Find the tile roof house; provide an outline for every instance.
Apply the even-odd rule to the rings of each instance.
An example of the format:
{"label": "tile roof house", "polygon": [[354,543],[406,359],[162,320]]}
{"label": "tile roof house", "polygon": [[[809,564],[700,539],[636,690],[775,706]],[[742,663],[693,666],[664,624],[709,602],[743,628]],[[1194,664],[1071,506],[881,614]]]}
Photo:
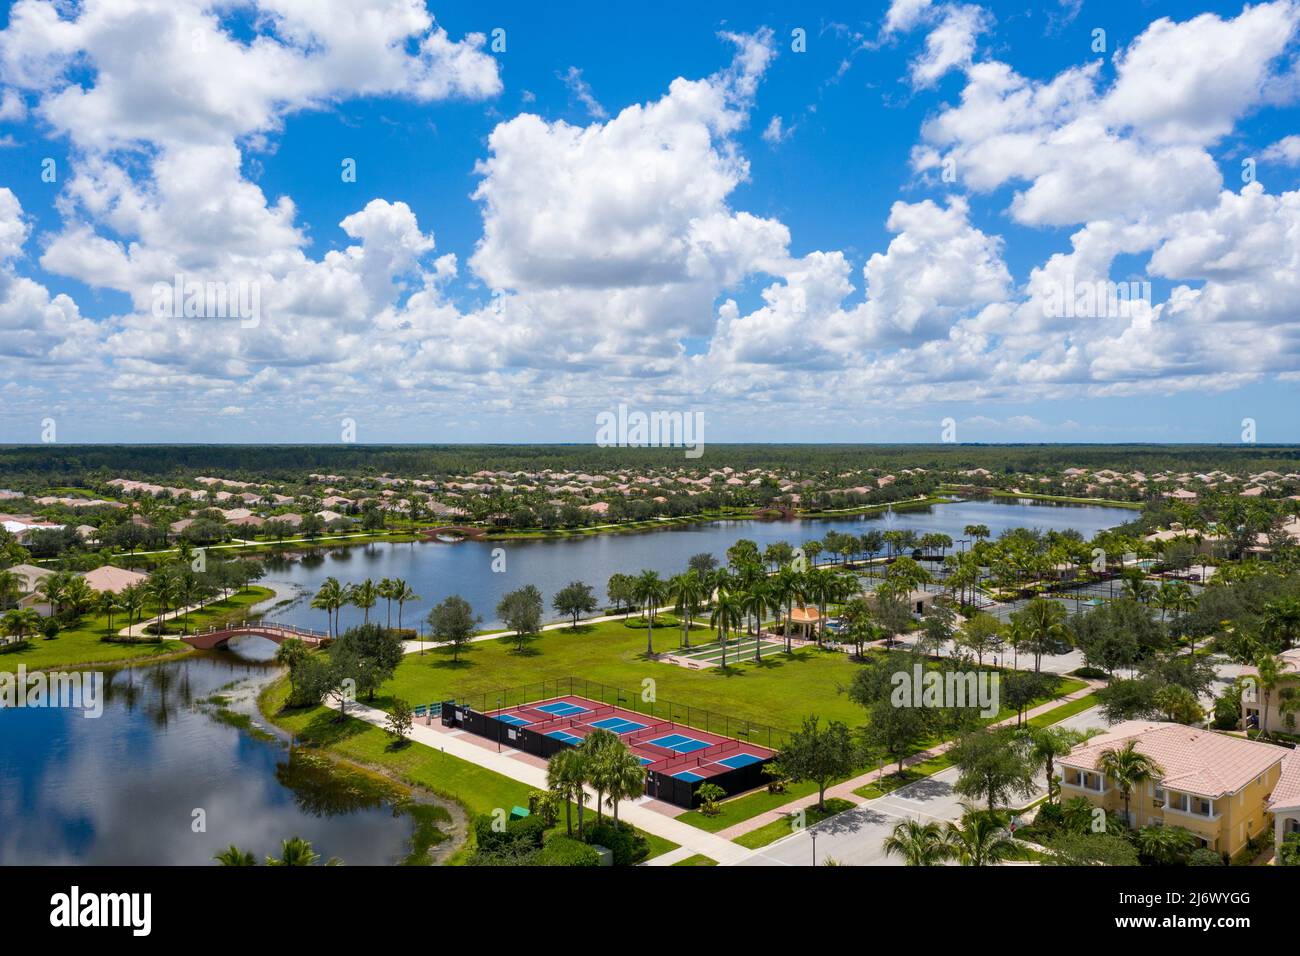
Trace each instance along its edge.
{"label": "tile roof house", "polygon": [[142,573],[106,565],[92,571],[84,573],[82,577],[93,590],[103,593],[119,594],[126,588],[146,581],[148,576]]}
{"label": "tile roof house", "polygon": [[1268,827],[1267,804],[1280,779],[1283,759],[1292,752],[1280,746],[1175,723],[1137,720],[1119,723],[1106,733],[1084,742],[1059,761],[1064,798],[1082,796],[1110,812],[1124,812],[1123,794],[1115,783],[1097,770],[1105,751],[1122,749],[1130,742],[1161,769],[1157,777],[1138,786],[1128,800],[1131,826],[1166,825],[1184,827],[1197,837],[1200,844],[1229,857],[1236,854]]}
{"label": "tile roof house", "polygon": [[1300,750],[1293,750],[1283,760],[1280,777],[1268,802],[1268,809],[1274,815],[1275,837],[1275,847],[1279,847],[1284,839],[1292,833],[1300,833]]}

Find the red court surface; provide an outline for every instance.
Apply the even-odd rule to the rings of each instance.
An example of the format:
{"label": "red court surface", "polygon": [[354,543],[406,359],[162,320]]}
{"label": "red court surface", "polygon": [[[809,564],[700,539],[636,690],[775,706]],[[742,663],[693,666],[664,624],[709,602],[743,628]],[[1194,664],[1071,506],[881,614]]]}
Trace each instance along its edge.
{"label": "red court surface", "polygon": [[636,712],[575,696],[564,696],[487,712],[486,716],[576,745],[596,728],[614,732],[640,759],[647,770],[688,781],[702,780],[776,756],[773,750],[665,720],[658,720]]}

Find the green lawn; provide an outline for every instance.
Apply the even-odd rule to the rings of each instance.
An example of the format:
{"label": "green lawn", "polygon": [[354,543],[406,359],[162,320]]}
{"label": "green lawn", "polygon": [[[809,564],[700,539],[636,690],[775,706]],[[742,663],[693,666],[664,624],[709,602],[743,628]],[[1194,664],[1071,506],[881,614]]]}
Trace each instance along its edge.
{"label": "green lawn", "polygon": [[[848,685],[859,666],[843,653],[804,648],[792,654],[766,654],[759,665],[750,660],[697,670],[646,659],[646,629],[615,621],[544,632],[519,654],[510,638],[475,643],[462,650],[460,663],[453,663],[451,651],[439,648],[406,657],[393,679],[380,690],[387,700],[393,696],[420,703],[456,698],[472,698],[486,694],[491,707],[499,690],[572,676],[581,677],[633,692],[625,706],[647,713],[651,706],[640,699],[645,679],[653,679],[657,713],[666,713],[665,702],[702,709],[739,720],[769,724],[784,730],[798,729],[803,717],[817,713],[823,721],[841,720],[853,726],[861,723],[863,711],[838,690]],[[656,626],[653,631],[656,650],[665,653],[679,646],[680,629]],[[704,643],[714,635],[696,629],[694,641]]]}
{"label": "green lawn", "polygon": [[[507,812],[514,806],[527,807],[532,788],[526,784],[418,743],[391,750],[392,738],[385,730],[354,718],[337,721],[337,711],[323,707],[291,711],[281,710],[288,693],[287,683],[280,681],[267,690],[260,701],[262,712],[267,719],[298,736],[300,741],[328,748],[339,756],[366,766],[383,768],[405,783],[457,801],[472,815],[490,814],[499,807]],[[677,844],[646,832],[651,858],[676,849]],[[472,848],[469,843],[452,857],[451,862],[463,862]],[[588,820],[594,818],[593,807],[587,807]]]}
{"label": "green lawn", "polygon": [[[777,820],[737,837],[733,842],[750,849],[757,849],[768,845],[794,832],[799,821],[792,815]],[[814,803],[805,808],[801,829],[806,829],[836,814],[853,808],[853,804],[845,799],[828,798],[824,809],[818,809]]]}
{"label": "green lawn", "polygon": [[[108,631],[106,615],[88,614],[74,627],[63,631],[52,641],[39,636],[33,637],[23,646],[7,646],[0,649],[0,671],[15,672],[21,663],[29,670],[119,663],[149,659],[189,652],[189,646],[178,640],[166,639],[159,643],[112,643],[102,640]],[[240,617],[252,606],[274,595],[271,589],[250,586],[246,591],[210,605],[189,615],[189,626],[191,630],[227,619]],[[115,633],[127,625],[126,617],[119,613],[114,616],[112,629]],[[152,617],[157,611],[149,610],[147,614]],[[168,627],[174,626],[169,618]]]}
{"label": "green lawn", "polygon": [[1068,702],[1030,719],[1027,723],[1036,728],[1049,726],[1096,706],[1101,703],[1094,693]]}
{"label": "green lawn", "polygon": [[717,862],[706,856],[701,854],[695,854],[671,865],[676,866],[716,866]]}

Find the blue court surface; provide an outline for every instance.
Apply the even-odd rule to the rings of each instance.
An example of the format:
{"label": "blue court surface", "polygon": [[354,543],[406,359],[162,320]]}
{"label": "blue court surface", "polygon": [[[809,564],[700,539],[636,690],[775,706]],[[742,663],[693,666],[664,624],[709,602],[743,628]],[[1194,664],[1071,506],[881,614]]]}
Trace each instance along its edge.
{"label": "blue court surface", "polygon": [[655,746],[685,754],[708,748],[710,744],[706,742],[680,734],[671,734],[666,736],[655,739],[647,742]]}
{"label": "blue court surface", "polygon": [[588,712],[587,708],[564,701],[560,701],[539,706],[536,709],[558,717],[567,717]]}
{"label": "blue court surface", "polygon": [[716,761],[722,765],[734,769],[750,765],[754,763],[761,762],[763,758],[747,753],[741,753]]}
{"label": "blue court surface", "polygon": [[564,731],[557,730],[547,734],[547,736],[560,740],[571,745],[577,745],[582,742],[582,738]]}
{"label": "blue court surface", "polygon": [[500,714],[495,718],[505,723],[517,726],[526,726],[531,722],[519,716],[511,714]]}
{"label": "blue court surface", "polygon": [[675,778],[690,782],[696,782],[705,779],[701,775],[688,771],[683,771],[672,775]]}
{"label": "blue court surface", "polygon": [[619,717],[610,717],[592,722],[591,726],[609,731],[617,735],[621,735],[636,731],[642,730],[648,725]]}

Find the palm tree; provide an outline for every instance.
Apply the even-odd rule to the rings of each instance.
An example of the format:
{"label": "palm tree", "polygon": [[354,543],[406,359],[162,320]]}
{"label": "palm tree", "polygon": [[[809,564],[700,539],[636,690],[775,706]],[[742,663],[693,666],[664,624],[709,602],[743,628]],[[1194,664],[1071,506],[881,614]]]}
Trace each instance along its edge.
{"label": "palm tree", "polygon": [[625,799],[634,799],[645,793],[645,769],[639,758],[620,741],[615,745],[606,746],[597,759],[601,766],[599,773],[604,784],[612,810],[613,820],[617,826],[619,801]]}
{"label": "palm tree", "polygon": [[623,746],[616,735],[609,730],[597,729],[585,737],[578,748],[584,755],[587,781],[596,792],[598,823],[602,817],[603,804],[605,795],[610,790],[609,767],[606,751]]}
{"label": "palm tree", "polygon": [[363,610],[363,623],[368,623],[368,615],[370,610],[377,602],[379,596],[377,587],[371,579],[367,578],[361,584],[350,586],[347,591],[347,599],[349,603]]}
{"label": "palm tree", "polygon": [[403,612],[405,603],[417,602],[421,600],[420,596],[416,594],[407,582],[400,578],[393,580],[392,599],[398,602],[398,630],[401,631],[402,627]]}
{"label": "palm tree", "polygon": [[391,630],[392,621],[391,616],[392,603],[394,596],[394,581],[384,576],[375,588],[377,598],[387,599],[387,620],[386,629]]}
{"label": "palm tree", "polygon": [[1258,653],[1254,662],[1259,688],[1262,693],[1263,706],[1259,729],[1261,736],[1268,736],[1267,724],[1273,690],[1288,677],[1286,659],[1263,650]]}
{"label": "palm tree", "polygon": [[1162,776],[1164,772],[1154,760],[1136,750],[1136,740],[1129,740],[1123,748],[1119,749],[1110,748],[1102,752],[1098,760],[1097,769],[1106,776],[1110,777],[1120,791],[1124,802],[1126,823],[1130,826],[1130,806],[1132,794],[1136,788],[1146,781]]}
{"label": "palm tree", "polygon": [[642,603],[646,620],[647,632],[647,656],[653,656],[653,622],[658,609],[667,596],[667,586],[656,571],[645,570],[636,578],[633,588],[635,598]]}
{"label": "palm tree", "polygon": [[58,618],[71,576],[68,572],[57,572],[41,581],[37,586],[36,591],[50,604],[52,615]]}
{"label": "palm tree", "polygon": [[740,608],[746,619],[756,622],[756,626],[759,633],[753,635],[755,639],[754,654],[755,661],[761,661],[761,642],[760,636],[763,617],[768,605],[768,588],[765,581],[760,580],[755,582],[747,591],[741,593],[739,597]]}
{"label": "palm tree", "polygon": [[951,859],[955,860],[963,866],[983,866],[992,865],[1016,858],[1019,854],[1017,846],[997,813],[965,806],[965,811],[959,823],[947,823],[944,830],[944,838]]}
{"label": "palm tree", "polygon": [[6,635],[14,638],[17,643],[24,641],[28,633],[34,633],[40,626],[41,616],[32,608],[10,610],[0,622]]}
{"label": "palm tree", "polygon": [[335,577],[331,576],[326,578],[310,603],[313,608],[326,610],[329,630],[332,638],[337,636],[337,623],[336,616],[338,611],[347,601],[347,591]]}
{"label": "palm tree", "polygon": [[567,834],[572,835],[572,803],[577,802],[579,810],[579,836],[582,836],[584,808],[588,798],[585,788],[587,775],[586,756],[579,749],[567,748],[554,754],[547,763],[547,789],[565,804]]}
{"label": "palm tree", "polygon": [[162,630],[161,625],[165,623],[167,611],[170,607],[175,594],[175,584],[170,570],[166,568],[159,568],[143,584],[146,596],[153,601],[159,612],[160,634]]}
{"label": "palm tree", "polygon": [[136,617],[141,613],[146,601],[143,584],[135,584],[125,588],[118,594],[117,599],[122,609],[128,615],[128,626],[127,630],[129,634],[134,625]]}
{"label": "palm tree", "polygon": [[1068,633],[1064,625],[1066,614],[1065,607],[1060,603],[1042,598],[1035,598],[1019,613],[1025,626],[1025,636],[1034,649],[1035,667],[1036,672],[1040,670],[1043,651],[1050,640],[1066,640]]}
{"label": "palm tree", "polygon": [[116,595],[109,591],[98,593],[96,612],[107,616],[105,638],[112,637],[112,628],[113,616],[116,611],[121,609]]}
{"label": "palm tree", "polygon": [[[281,866],[298,867],[315,865],[320,859],[320,855],[314,851],[310,842],[297,837],[293,837],[282,841],[281,855],[278,859],[270,856],[266,857],[266,864],[270,866]],[[325,865],[332,866],[340,865],[340,861],[336,858],[331,858]]]}
{"label": "palm tree", "polygon": [[1060,789],[1054,773],[1055,761],[1068,755],[1078,744],[1099,731],[1080,731],[1059,727],[1048,726],[1040,728],[1030,727],[1025,733],[1029,741],[1028,755],[1035,768],[1043,768],[1046,777],[1048,788],[1048,802],[1059,799]]}
{"label": "palm tree", "polygon": [[689,649],[689,631],[695,615],[707,595],[703,580],[698,571],[691,569],[684,573],[675,576],[668,581],[669,592],[676,602],[675,611],[681,618],[682,626],[682,646]]}
{"label": "palm tree", "polygon": [[188,634],[188,616],[191,606],[198,598],[202,587],[201,583],[193,571],[186,565],[175,579],[175,593],[179,608],[184,607],[183,632]]}
{"label": "palm tree", "polygon": [[256,857],[253,853],[243,851],[233,844],[214,856],[214,860],[223,866],[234,867],[248,867],[257,865]]}
{"label": "palm tree", "polygon": [[921,823],[917,820],[907,819],[898,823],[889,837],[884,840],[882,847],[887,856],[894,855],[901,856],[907,866],[932,866],[939,865],[951,856],[951,850],[939,825],[935,823]]}
{"label": "palm tree", "polygon": [[8,570],[0,569],[0,610],[7,609],[10,604],[16,601],[20,593],[20,580],[17,574]]}
{"label": "palm tree", "polygon": [[710,618],[710,624],[718,633],[722,648],[721,667],[726,668],[726,654],[727,636],[732,630],[740,627],[743,613],[739,593],[732,591],[720,590],[717,595]]}

